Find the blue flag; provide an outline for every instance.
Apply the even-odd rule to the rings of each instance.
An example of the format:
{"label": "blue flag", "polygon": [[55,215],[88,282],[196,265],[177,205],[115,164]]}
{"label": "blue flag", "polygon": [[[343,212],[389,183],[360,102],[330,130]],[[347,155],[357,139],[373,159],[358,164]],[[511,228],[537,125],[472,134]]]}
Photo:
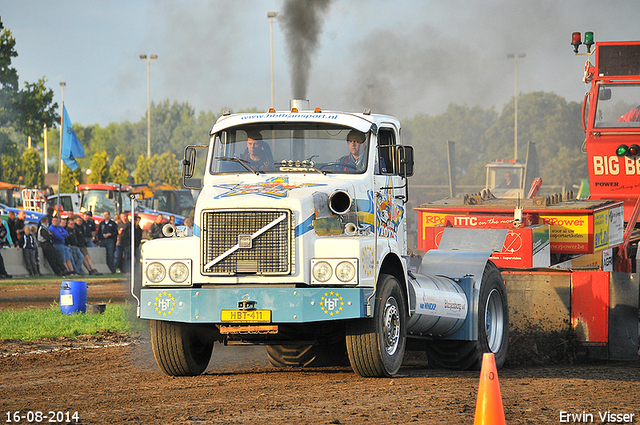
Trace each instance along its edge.
{"label": "blue flag", "polygon": [[81,158],[85,156],[84,150],[73,130],[71,121],[67,113],[66,106],[63,110],[62,137],[62,153],[61,158],[70,169],[73,170],[77,169],[79,165],[76,158]]}

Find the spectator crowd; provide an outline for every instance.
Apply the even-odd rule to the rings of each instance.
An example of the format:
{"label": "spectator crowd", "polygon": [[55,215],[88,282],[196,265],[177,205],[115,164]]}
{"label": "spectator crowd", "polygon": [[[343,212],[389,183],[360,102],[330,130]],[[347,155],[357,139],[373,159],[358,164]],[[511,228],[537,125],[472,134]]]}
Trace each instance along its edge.
{"label": "spectator crowd", "polygon": [[[100,274],[94,265],[87,248],[102,247],[106,250],[107,265],[111,273],[129,273],[131,261],[131,224],[127,213],[123,213],[112,219],[108,211],[103,214],[104,221],[96,224],[89,212],[79,215],[72,214],[67,217],[61,217],[51,208],[36,226],[26,222],[26,213],[22,210],[17,214],[13,211],[7,212],[7,220],[2,219],[0,226],[0,248],[21,249],[25,268],[31,276],[40,276],[42,261],[39,254],[39,247],[50,269],[58,276],[89,275]],[[137,217],[134,229],[135,258],[139,258],[142,233],[139,223],[139,217]],[[0,250],[0,279],[13,277],[7,273],[1,249]]]}

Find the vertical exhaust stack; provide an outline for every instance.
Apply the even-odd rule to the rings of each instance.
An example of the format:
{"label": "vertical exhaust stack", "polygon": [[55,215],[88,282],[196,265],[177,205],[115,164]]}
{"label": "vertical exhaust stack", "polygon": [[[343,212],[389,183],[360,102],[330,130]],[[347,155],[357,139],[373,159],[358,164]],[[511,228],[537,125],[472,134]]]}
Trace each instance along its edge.
{"label": "vertical exhaust stack", "polygon": [[291,99],[290,102],[290,108],[291,110],[295,108],[299,111],[306,111],[310,110],[310,104],[309,100],[305,99]]}

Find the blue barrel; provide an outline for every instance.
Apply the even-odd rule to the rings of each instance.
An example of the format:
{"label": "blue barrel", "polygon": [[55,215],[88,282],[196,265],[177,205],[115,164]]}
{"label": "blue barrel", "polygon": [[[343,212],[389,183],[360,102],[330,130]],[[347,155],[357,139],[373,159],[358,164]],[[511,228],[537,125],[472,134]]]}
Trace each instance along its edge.
{"label": "blue barrel", "polygon": [[87,285],[85,281],[63,281],[61,285],[60,298],[60,308],[62,313],[68,315],[80,312],[85,313],[86,311],[87,295]]}

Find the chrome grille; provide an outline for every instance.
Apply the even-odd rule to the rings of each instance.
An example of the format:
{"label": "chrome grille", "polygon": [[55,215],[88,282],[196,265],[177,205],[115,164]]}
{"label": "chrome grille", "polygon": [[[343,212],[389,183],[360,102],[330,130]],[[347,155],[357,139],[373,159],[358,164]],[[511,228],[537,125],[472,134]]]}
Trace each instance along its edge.
{"label": "chrome grille", "polygon": [[[292,243],[292,230],[291,215],[288,210],[216,210],[203,212],[201,231],[203,250],[202,273],[206,275],[224,275],[247,274],[280,275],[291,273]],[[273,226],[257,236],[251,237],[269,225]],[[277,224],[273,224],[276,220],[281,220]],[[208,266],[212,262],[216,263]]]}

